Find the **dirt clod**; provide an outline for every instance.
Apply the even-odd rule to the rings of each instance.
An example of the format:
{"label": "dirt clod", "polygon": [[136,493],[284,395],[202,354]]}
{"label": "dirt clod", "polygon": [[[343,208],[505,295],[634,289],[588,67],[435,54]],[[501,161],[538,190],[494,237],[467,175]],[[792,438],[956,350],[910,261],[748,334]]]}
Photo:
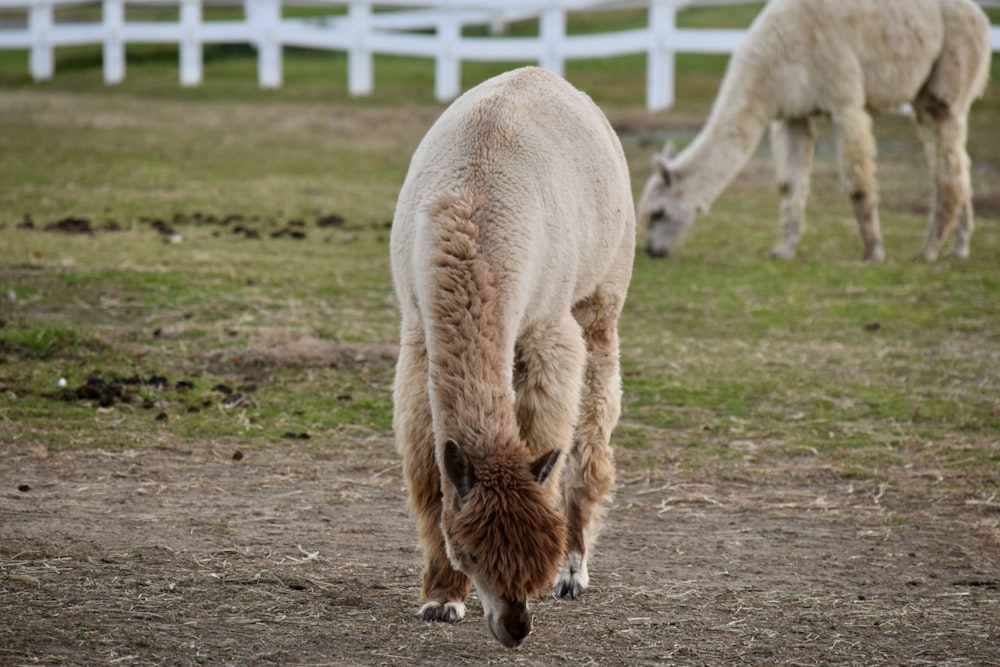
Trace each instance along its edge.
{"label": "dirt clod", "polygon": [[59,232],[73,234],[94,234],[94,229],[89,219],[70,216],[61,219],[46,225],[44,230],[48,232]]}

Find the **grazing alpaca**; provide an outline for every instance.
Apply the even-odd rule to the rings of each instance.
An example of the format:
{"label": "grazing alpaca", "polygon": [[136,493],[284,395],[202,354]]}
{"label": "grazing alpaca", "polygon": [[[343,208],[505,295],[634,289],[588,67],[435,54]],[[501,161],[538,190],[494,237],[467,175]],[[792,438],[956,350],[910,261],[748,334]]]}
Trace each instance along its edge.
{"label": "grazing alpaca", "polygon": [[784,238],[770,250],[773,257],[792,258],[803,229],[810,170],[816,137],[812,116],[828,114],[838,134],[842,178],[846,181],[864,245],[864,260],[881,261],[884,257],[878,217],[871,114],[886,113],[910,102],[915,112],[918,132],[926,148],[934,189],[929,229],[920,257],[928,261],[936,259],[945,234],[958,222],[954,256],[967,257],[973,225],[969,158],[966,152],[967,113],[972,102],[985,89],[991,55],[989,22],[980,8],[970,0],[770,0],[751,27],[745,42],[732,58],[706,126],[689,147],[674,157],[671,145],[654,159],[655,170],[646,183],[637,206],[639,223],[648,227],[647,251],[650,256],[665,256],[681,242],[697,213],[704,212],[747,162],[769,121],[781,201],[779,218]]}
{"label": "grazing alpaca", "polygon": [[402,316],[400,351],[394,389],[394,425],[424,556],[422,619],[454,622],[463,618],[470,581],[477,589],[490,630],[507,648],[519,645],[532,629],[526,599],[554,580],[557,596],[577,598],[588,585],[587,556],[599,528],[600,505],[614,482],[609,438],[621,411],[617,324],[630,279],[635,245],[635,227],[628,171],[621,145],[605,117],[590,98],[547,70],[529,67],[502,74],[468,91],[445,111],[417,148],[398,200],[391,236],[392,269]]}

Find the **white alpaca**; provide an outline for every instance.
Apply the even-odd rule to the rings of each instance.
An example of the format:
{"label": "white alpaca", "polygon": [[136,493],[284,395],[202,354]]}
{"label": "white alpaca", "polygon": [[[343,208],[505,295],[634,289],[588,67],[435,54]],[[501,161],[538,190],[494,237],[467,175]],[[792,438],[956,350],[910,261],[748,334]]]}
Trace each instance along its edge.
{"label": "white alpaca", "polygon": [[394,391],[394,425],[424,556],[421,616],[428,621],[456,622],[464,616],[470,582],[476,586],[490,630],[507,647],[520,645],[532,627],[525,599],[554,580],[556,596],[576,598],[587,588],[587,554],[599,528],[600,506],[614,479],[609,438],[621,411],[617,324],[630,279],[635,251],[635,223],[628,169],[621,144],[602,112],[587,96],[547,70],[531,67],[502,74],[468,91],[445,111],[418,146],[399,197],[391,233],[392,268],[402,315],[401,342]]}
{"label": "white alpaca", "polygon": [[686,149],[674,157],[670,144],[654,160],[654,172],[647,181],[637,206],[639,223],[648,229],[647,252],[652,256],[665,256],[682,242],[697,213],[703,213],[745,165],[769,122],[779,190],[782,239],[770,250],[773,257],[792,258],[803,230],[811,164],[816,140],[812,116],[828,114],[838,135],[842,179],[846,182],[863,241],[865,261],[881,261],[884,257],[878,214],[872,115],[890,112],[909,102],[913,106],[919,135],[925,146],[934,187],[929,229],[920,257],[928,261],[936,259],[945,234],[958,222],[954,256],[967,257],[973,226],[969,157],[966,152],[967,113],[973,100],[984,92],[990,66],[990,23],[980,8],[970,0],[770,0],[753,24],[742,47],[733,55],[705,128]]}

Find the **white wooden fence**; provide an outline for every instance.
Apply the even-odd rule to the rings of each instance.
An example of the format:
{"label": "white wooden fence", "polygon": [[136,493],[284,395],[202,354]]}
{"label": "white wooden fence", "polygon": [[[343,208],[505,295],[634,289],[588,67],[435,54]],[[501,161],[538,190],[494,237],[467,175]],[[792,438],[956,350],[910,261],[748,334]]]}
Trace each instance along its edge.
{"label": "white wooden fence", "polygon": [[[104,81],[110,85],[124,81],[126,65],[125,45],[137,43],[178,44],[180,85],[193,86],[203,82],[203,44],[250,43],[258,51],[258,81],[263,88],[282,85],[282,53],[285,46],[346,52],[348,63],[348,94],[358,96],[372,93],[374,56],[380,54],[433,58],[435,62],[435,97],[444,102],[460,94],[462,61],[534,62],[562,75],[566,60],[645,54],[647,59],[646,102],[650,111],[671,107],[674,93],[674,57],[676,53],[730,53],[743,41],[744,30],[677,28],[676,10],[688,4],[743,4],[750,0],[98,0],[0,0],[0,48],[29,50],[29,72],[35,80],[49,79],[54,73],[54,51],[57,47],[102,44]],[[572,12],[619,10],[645,8],[647,25],[634,29],[587,35],[567,34],[567,15]],[[490,25],[496,34],[507,21],[538,18],[538,36],[526,37],[493,36],[477,37],[463,35],[464,25]],[[127,7],[143,5],[176,6],[176,21],[127,21]],[[101,5],[100,21],[86,22],[59,20],[59,10],[74,5]],[[234,20],[205,20],[203,9],[207,5],[240,5],[242,17]],[[329,7],[329,16],[306,19],[284,17],[283,7]],[[1000,27],[993,28],[993,48],[1000,51]]]}

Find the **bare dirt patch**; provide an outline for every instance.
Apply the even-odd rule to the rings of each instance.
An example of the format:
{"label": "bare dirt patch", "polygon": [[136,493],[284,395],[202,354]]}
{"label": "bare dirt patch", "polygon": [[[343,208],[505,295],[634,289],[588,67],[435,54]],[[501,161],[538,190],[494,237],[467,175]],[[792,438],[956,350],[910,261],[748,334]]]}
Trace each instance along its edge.
{"label": "bare dirt patch", "polygon": [[700,472],[638,470],[623,453],[617,496],[592,567],[592,586],[580,601],[534,600],[535,630],[521,650],[505,651],[490,637],[474,597],[467,620],[454,626],[422,623],[416,616],[420,562],[398,462],[389,437],[337,444],[337,457],[326,456],[323,442],[283,443],[262,451],[244,451],[236,440],[124,451],[49,451],[7,422],[0,435],[12,444],[0,470],[0,660],[1,664],[246,665],[462,664],[743,665],[990,665],[1000,654],[1000,501],[953,490],[957,480],[924,468],[901,471],[896,483],[851,482],[818,465],[769,470],[735,464],[708,466]]}

